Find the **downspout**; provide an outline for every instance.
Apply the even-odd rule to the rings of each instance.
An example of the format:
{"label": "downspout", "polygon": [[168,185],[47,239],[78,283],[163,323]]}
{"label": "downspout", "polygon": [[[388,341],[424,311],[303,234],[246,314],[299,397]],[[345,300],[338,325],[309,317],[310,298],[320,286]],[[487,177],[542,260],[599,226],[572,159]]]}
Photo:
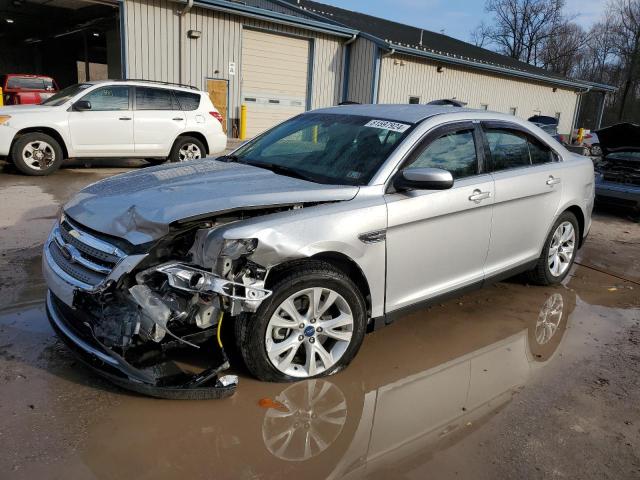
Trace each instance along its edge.
{"label": "downspout", "polygon": [[349,39],[343,43],[344,50],[343,59],[343,82],[342,89],[341,102],[344,102],[348,100],[349,77],[350,73],[350,69],[351,45],[357,38],[357,34],[353,34],[353,36]]}
{"label": "downspout", "polygon": [[376,50],[374,62],[374,75],[372,93],[372,103],[377,104],[379,95],[379,86],[381,74],[382,64],[382,60],[395,54],[396,51],[394,47],[382,54],[379,54],[379,48],[380,47],[376,46]]}
{"label": "downspout", "polygon": [[592,87],[590,86],[583,91],[577,91],[576,93],[577,97],[576,101],[576,105],[569,134],[569,143],[571,143],[574,129],[578,120],[581,104],[581,99],[583,95],[591,91]]}
{"label": "downspout", "polygon": [[179,33],[178,31],[179,39],[179,83],[185,83],[184,80],[185,75],[184,70],[185,46],[185,42],[184,38],[185,34],[185,30],[183,25],[186,14],[191,10],[193,6],[194,0],[187,0],[185,6],[180,11],[179,9],[177,13],[179,17]]}

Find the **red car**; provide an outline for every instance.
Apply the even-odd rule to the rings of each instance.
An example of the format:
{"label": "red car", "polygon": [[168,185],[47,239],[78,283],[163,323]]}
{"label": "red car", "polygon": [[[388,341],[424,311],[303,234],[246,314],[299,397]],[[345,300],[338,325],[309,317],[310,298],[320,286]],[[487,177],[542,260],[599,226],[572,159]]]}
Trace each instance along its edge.
{"label": "red car", "polygon": [[5,75],[0,75],[0,86],[2,89],[2,94],[5,105],[38,104],[50,97],[59,90],[57,85],[54,79],[48,76],[24,74],[7,74]]}

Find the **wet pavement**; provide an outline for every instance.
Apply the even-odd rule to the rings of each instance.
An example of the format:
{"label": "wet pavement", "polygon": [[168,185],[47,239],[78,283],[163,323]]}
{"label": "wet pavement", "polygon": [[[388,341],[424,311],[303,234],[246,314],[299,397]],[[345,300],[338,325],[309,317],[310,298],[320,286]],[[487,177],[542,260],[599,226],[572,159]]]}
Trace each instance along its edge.
{"label": "wet pavement", "polygon": [[243,478],[410,478],[640,478],[640,276],[638,267],[640,227],[621,218],[597,214],[591,236],[568,280],[559,287],[532,287],[518,280],[507,281],[410,315],[366,337],[361,352],[347,369],[329,378],[290,384],[271,384],[255,381],[239,366],[240,384],[235,396],[221,401],[172,401],[147,398],[114,387],[80,365],[54,336],[46,321],[43,307],[44,285],[39,273],[40,247],[61,203],[82,186],[137,165],[128,164],[96,169],[67,168],[48,178],[29,178],[13,174],[10,168],[0,175],[0,446],[0,478]]}

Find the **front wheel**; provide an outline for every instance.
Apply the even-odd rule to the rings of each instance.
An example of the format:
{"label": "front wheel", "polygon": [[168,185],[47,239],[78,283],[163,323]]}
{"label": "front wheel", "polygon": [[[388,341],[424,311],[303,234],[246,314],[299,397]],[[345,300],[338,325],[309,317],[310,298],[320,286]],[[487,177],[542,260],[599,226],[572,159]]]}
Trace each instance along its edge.
{"label": "front wheel", "polygon": [[38,132],[32,132],[19,136],[11,148],[11,158],[16,168],[26,175],[39,176],[48,175],[59,169],[63,161],[63,152],[59,143],[52,136]]}
{"label": "front wheel", "polygon": [[255,314],[239,316],[236,332],[238,345],[246,366],[253,375],[264,381],[288,381],[311,378],[333,374],[348,364],[358,352],[364,338],[366,323],[366,305],[357,287],[343,272],[324,262],[308,262],[295,268],[273,286],[273,295],[264,301]]}
{"label": "front wheel", "polygon": [[579,229],[577,220],[574,214],[570,212],[564,212],[559,217],[554,224],[545,242],[544,248],[535,268],[529,272],[529,279],[534,283],[541,285],[548,285],[560,283],[567,275],[575,259],[579,238]]}
{"label": "front wheel", "polygon": [[169,161],[173,163],[181,162],[200,159],[206,157],[206,150],[202,142],[196,138],[188,136],[178,137],[174,144],[169,157]]}

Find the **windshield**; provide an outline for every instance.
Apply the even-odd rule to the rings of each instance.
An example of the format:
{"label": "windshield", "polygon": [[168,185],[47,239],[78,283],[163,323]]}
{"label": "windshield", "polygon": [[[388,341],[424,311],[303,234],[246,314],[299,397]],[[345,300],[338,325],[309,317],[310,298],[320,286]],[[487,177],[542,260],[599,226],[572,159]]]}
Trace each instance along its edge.
{"label": "windshield", "polygon": [[93,86],[93,84],[84,83],[82,84],[78,84],[72,85],[61,90],[40,104],[42,105],[53,106],[57,106],[61,105],[65,103],[76,95],[83,90],[87,89]]}
{"label": "windshield", "polygon": [[355,185],[366,185],[391,153],[410,131],[412,124],[356,115],[308,113],[296,117],[274,128],[237,150],[230,159],[244,163],[271,169],[279,173],[297,177],[324,184]]}

